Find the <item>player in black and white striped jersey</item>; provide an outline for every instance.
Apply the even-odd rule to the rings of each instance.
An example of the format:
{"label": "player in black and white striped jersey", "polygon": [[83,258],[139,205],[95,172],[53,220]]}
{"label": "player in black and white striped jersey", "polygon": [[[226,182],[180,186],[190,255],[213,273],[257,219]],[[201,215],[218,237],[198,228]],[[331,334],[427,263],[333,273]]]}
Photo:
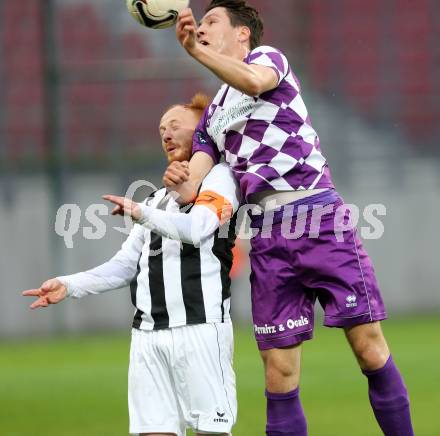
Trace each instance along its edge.
{"label": "player in black and white striped jersey", "polygon": [[[220,164],[215,167],[204,180],[200,194],[193,207],[185,213],[179,211],[179,205],[164,188],[156,192],[142,205],[121,197],[103,196],[122,208],[143,226],[138,228],[138,232],[133,232],[127,242],[127,249],[122,252],[127,257],[127,250],[134,250],[131,256],[139,255],[137,275],[131,286],[133,303],[137,308],[132,327],[143,330],[155,330],[191,324],[212,323],[220,323],[230,319],[230,283],[229,272],[232,260],[231,250],[235,239],[235,226],[229,220],[238,207],[237,187],[226,164]],[[228,232],[223,227],[220,233],[219,223],[228,220]],[[141,240],[143,248],[140,253],[136,245],[137,238]],[[80,282],[84,276],[80,275],[78,279]],[[137,208],[137,214],[131,211]]]}
{"label": "player in black and white striped jersey", "polygon": [[[182,436],[188,426],[198,434],[229,434],[236,419],[237,410],[234,372],[232,367],[233,339],[230,311],[230,273],[235,235],[232,223],[239,204],[237,185],[228,166],[221,164],[213,168],[204,181],[195,204],[188,210],[182,211],[176,201],[164,188],[154,192],[142,205],[121,197],[103,196],[116,205],[113,214],[130,214],[135,222],[133,229],[119,252],[108,262],[91,270],[46,281],[40,288],[26,291],[23,295],[39,297],[30,307],[35,308],[57,303],[68,297],[79,298],[92,294],[98,294],[130,285],[132,301],[136,308],[133,324],[129,374],[129,395],[130,433],[144,435],[164,434]],[[206,97],[197,94],[190,104],[173,106],[162,117],[160,127],[163,148],[169,161],[188,161],[191,155],[193,132],[208,101]],[[222,224],[230,226],[226,231]]]}

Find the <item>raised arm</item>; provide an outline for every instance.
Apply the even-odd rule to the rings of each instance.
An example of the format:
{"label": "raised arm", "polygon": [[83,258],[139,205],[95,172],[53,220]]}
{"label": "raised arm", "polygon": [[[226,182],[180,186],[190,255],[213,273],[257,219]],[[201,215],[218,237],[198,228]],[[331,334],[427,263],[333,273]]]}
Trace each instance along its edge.
{"label": "raised arm", "polygon": [[[228,201],[222,197],[217,195],[209,199],[206,204],[197,202],[188,214],[178,212],[174,213],[164,211],[141,205],[142,216],[138,223],[158,234],[164,237],[180,241],[184,243],[191,244],[195,246],[199,246],[201,241],[211,236],[219,227],[221,222],[226,221],[232,216],[232,207]],[[212,204],[217,203],[219,208],[214,210],[208,206],[209,202]]]}
{"label": "raised arm", "polygon": [[182,11],[179,15],[176,27],[176,34],[177,38],[185,50],[195,59],[210,70],[221,80],[236,89],[250,96],[257,96],[278,86],[278,77],[276,72],[271,68],[266,66],[247,64],[241,60],[217,52],[197,42],[196,29],[196,22],[192,12],[189,8]]}
{"label": "raised arm", "polygon": [[189,213],[169,212],[134,202],[130,199],[109,195],[103,197],[116,205],[114,213],[121,213],[129,215],[139,224],[165,237],[198,246],[202,240],[209,237],[225,222],[230,219],[237,210],[239,205],[238,193],[238,186],[230,170],[225,163],[214,167],[203,182],[201,191]]}

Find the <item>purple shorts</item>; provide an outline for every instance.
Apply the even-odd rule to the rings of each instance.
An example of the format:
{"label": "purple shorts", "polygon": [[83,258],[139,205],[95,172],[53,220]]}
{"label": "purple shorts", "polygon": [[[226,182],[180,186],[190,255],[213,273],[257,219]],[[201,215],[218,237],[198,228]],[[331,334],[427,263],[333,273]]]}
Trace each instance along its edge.
{"label": "purple shorts", "polygon": [[[349,225],[350,213],[337,193],[331,190],[285,206],[270,219],[260,217],[252,217],[252,226],[260,231],[251,241],[251,264],[252,312],[256,339],[260,350],[292,346],[313,337],[314,315],[314,305],[317,298],[325,312],[324,325],[330,327],[347,327],[386,319],[386,313],[372,264],[357,235],[356,229]],[[326,212],[318,221],[317,215]],[[321,213],[316,212],[321,207]]]}

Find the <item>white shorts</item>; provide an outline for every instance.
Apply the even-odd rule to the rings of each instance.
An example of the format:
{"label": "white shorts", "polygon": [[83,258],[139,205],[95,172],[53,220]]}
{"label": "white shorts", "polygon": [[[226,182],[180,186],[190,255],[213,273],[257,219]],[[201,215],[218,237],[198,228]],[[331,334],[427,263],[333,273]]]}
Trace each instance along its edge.
{"label": "white shorts", "polygon": [[233,339],[232,322],[214,324],[204,324],[179,327],[156,331],[144,331],[133,329],[130,356],[128,387],[130,426],[130,433],[135,434],[152,432],[159,433],[174,433],[179,436],[185,435],[186,427],[202,433],[229,433],[236,420],[237,408],[235,377],[232,364],[233,356]]}

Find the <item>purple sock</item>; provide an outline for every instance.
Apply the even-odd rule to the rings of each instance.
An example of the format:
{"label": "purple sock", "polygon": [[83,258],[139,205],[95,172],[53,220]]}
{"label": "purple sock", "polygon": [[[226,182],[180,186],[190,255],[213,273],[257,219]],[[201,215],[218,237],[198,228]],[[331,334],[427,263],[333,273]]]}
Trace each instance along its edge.
{"label": "purple sock", "polygon": [[408,393],[398,369],[395,365],[391,356],[384,367],[375,371],[363,371],[364,375],[368,378],[370,403],[371,403],[375,416],[385,436],[413,436],[414,434],[411,422]]}
{"label": "purple sock", "polygon": [[284,394],[266,392],[267,402],[267,415],[266,436],[307,436],[307,424],[300,401],[299,394],[299,387],[295,390]]}

